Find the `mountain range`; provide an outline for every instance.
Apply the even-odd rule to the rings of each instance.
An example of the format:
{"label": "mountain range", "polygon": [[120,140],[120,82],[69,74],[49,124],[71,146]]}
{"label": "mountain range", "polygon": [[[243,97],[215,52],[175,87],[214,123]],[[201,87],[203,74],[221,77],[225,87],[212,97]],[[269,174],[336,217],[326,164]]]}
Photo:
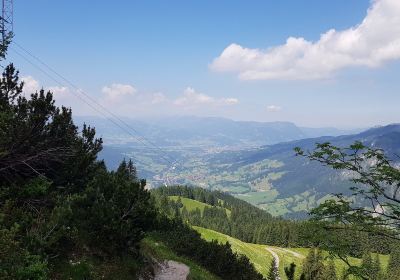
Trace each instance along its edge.
{"label": "mountain range", "polygon": [[251,122],[237,122],[232,120],[217,118],[182,117],[168,118],[161,120],[123,120],[137,131],[147,140],[151,141],[151,145],[143,145],[143,138],[139,140],[109,123],[103,118],[79,118],[77,123],[87,122],[94,125],[99,134],[106,140],[101,155],[105,160],[109,168],[114,168],[122,158],[131,159],[135,162],[140,176],[146,178],[149,186],[153,188],[162,185],[183,184],[224,191],[266,210],[276,216],[283,215],[294,217],[303,217],[304,213],[335,193],[347,193],[350,186],[349,175],[344,172],[338,172],[295,156],[294,147],[298,146],[306,150],[311,150],[317,143],[328,142],[341,147],[348,146],[356,141],[362,141],[366,146],[383,148],[394,161],[400,153],[400,124],[395,124],[373,128],[360,132],[359,130],[347,131],[331,128],[322,128],[318,129],[299,127],[292,123],[282,122],[267,123]]}
{"label": "mountain range", "polygon": [[131,145],[142,145],[143,143],[138,138],[145,138],[159,146],[225,147],[230,148],[239,148],[256,147],[312,137],[327,136],[336,136],[346,134],[350,134],[361,130],[359,129],[345,130],[327,127],[317,128],[301,127],[289,122],[266,122],[244,121],[236,121],[224,118],[214,117],[197,117],[193,116],[177,117],[172,117],[149,119],[137,119],[121,118],[122,122],[121,127],[116,126],[115,123],[103,118],[90,116],[92,117],[75,117],[74,121],[79,125],[86,123],[96,127],[97,134],[102,136],[108,144],[117,144],[128,143]]}

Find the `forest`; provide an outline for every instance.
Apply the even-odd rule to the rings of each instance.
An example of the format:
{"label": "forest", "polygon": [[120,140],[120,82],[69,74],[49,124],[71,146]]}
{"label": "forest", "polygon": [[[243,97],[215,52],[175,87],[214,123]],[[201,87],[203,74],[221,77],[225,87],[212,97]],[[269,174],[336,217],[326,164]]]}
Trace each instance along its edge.
{"label": "forest", "polygon": [[[393,240],[386,238],[377,238],[373,233],[361,232],[348,229],[346,233],[340,232],[332,232],[324,229],[323,223],[316,221],[304,221],[286,220],[281,218],[273,217],[268,213],[244,201],[227,194],[216,191],[211,191],[200,188],[196,188],[184,186],[172,186],[168,187],[162,187],[155,189],[151,192],[157,199],[159,208],[170,215],[177,215],[190,224],[207,228],[220,232],[239,239],[245,242],[260,244],[267,244],[285,247],[313,247],[318,246],[319,241],[318,236],[329,236],[334,240],[343,239],[343,234],[347,242],[352,244],[352,256],[356,257],[360,257],[367,248],[372,252],[387,254],[393,244]],[[178,196],[193,199],[208,204],[202,213],[197,209],[188,211],[179,200],[177,201],[169,199],[168,196]],[[226,209],[230,211],[228,216]]]}

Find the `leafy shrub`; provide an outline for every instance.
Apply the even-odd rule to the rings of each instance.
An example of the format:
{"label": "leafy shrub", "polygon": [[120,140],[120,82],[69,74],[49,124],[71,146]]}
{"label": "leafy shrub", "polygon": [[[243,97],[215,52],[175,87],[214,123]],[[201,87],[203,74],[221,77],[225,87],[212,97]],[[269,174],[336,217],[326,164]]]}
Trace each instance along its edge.
{"label": "leafy shrub", "polygon": [[40,256],[29,254],[25,249],[21,247],[19,242],[14,238],[18,230],[16,226],[10,230],[6,229],[0,229],[0,279],[21,279],[42,280],[47,279],[47,275],[48,271],[47,264]]}

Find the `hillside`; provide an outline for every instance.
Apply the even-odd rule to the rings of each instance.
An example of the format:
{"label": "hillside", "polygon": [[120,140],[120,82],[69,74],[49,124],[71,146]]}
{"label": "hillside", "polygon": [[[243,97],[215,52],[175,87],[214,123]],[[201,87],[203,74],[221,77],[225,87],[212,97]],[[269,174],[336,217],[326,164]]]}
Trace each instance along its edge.
{"label": "hillside", "polygon": [[[100,155],[106,162],[109,168],[115,169],[123,158],[132,158],[137,166],[140,176],[147,178],[148,183],[154,187],[161,185],[170,179],[171,183],[188,183],[193,182],[200,185],[216,182],[214,176],[209,178],[202,175],[209,167],[206,159],[213,154],[223,151],[237,151],[301,139],[328,135],[333,136],[352,133],[353,132],[332,128],[313,128],[299,127],[289,122],[271,122],[237,121],[223,118],[187,116],[183,117],[168,117],[160,119],[135,119],[123,118],[124,124],[141,133],[134,136],[116,127],[106,119],[98,117],[75,117],[76,122],[81,125],[86,122],[95,126],[97,132],[104,140],[104,148]],[[179,176],[170,171],[172,161],[179,164]],[[204,164],[205,171],[197,169]],[[154,149],[154,145],[161,148],[162,152],[158,149]],[[146,143],[145,139],[149,140],[152,144]]]}
{"label": "hillside", "polygon": [[[124,142],[116,142],[105,146],[102,156],[111,167],[116,165],[123,157],[131,157],[137,163],[139,175],[148,178],[149,186],[153,188],[165,184],[182,184],[202,187],[209,189],[215,189],[230,193],[259,207],[266,210],[275,216],[285,215],[294,218],[306,218],[306,212],[328,198],[333,193],[342,192],[346,194],[350,185],[348,173],[342,172],[335,172],[316,163],[309,163],[304,158],[295,157],[294,147],[299,146],[306,150],[312,149],[316,143],[329,141],[338,146],[347,146],[357,141],[362,141],[366,146],[383,148],[391,156],[400,153],[400,125],[393,124],[388,126],[378,127],[356,134],[337,136],[327,136],[290,141],[290,137],[277,144],[258,147],[254,147],[255,142],[249,146],[245,142],[221,146],[221,143],[209,142],[205,145],[195,144],[183,141],[182,144],[174,144],[163,146],[166,157],[173,159],[176,165],[175,170],[151,147],[136,147],[134,143]],[[259,135],[261,142],[267,143],[265,136]],[[183,124],[177,125],[176,129],[183,129]],[[244,131],[237,123],[239,131]],[[189,119],[186,124],[193,124]],[[307,137],[303,133],[301,137]]]}
{"label": "hillside", "polygon": [[[279,259],[279,270],[281,279],[287,279],[284,272],[284,268],[288,266],[292,263],[295,263],[298,269],[296,272],[296,277],[300,277],[302,264],[310,249],[308,248],[287,248],[265,245],[255,244],[243,242],[227,235],[205,228],[194,226],[193,228],[201,234],[202,238],[208,241],[215,240],[221,243],[229,242],[232,246],[232,249],[236,252],[247,256],[254,265],[256,269],[266,277],[268,273],[272,258],[273,258],[271,251],[278,255]],[[337,259],[334,261],[337,273],[340,274],[346,267],[342,260]],[[378,255],[382,265],[382,269],[386,269],[389,259],[388,255]],[[350,258],[349,260],[352,265],[361,265],[361,259],[355,258]],[[354,277],[349,279],[355,279]]]}
{"label": "hillside", "polygon": [[[202,215],[204,212],[204,208],[206,207],[210,207],[210,205],[199,201],[183,197],[177,196],[169,196],[169,198],[177,202],[180,199],[182,203],[185,207],[187,211],[192,211],[196,209],[199,209]],[[222,207],[216,206],[220,209],[224,209],[225,210],[228,217],[230,217],[231,213],[232,212],[228,209]]]}
{"label": "hillside", "polygon": [[399,160],[395,155],[400,153],[400,125],[395,124],[382,127],[373,128],[358,134],[333,137],[323,137],[300,140],[240,151],[227,151],[206,155],[200,160],[201,164],[187,164],[187,171],[181,174],[170,172],[169,177],[190,185],[197,185],[205,188],[216,189],[228,192],[261,208],[276,216],[289,214],[299,217],[325,199],[330,197],[330,194],[341,192],[345,194],[349,194],[350,178],[347,172],[336,172],[317,163],[311,163],[304,159],[295,156],[294,147],[298,146],[306,150],[314,149],[315,143],[329,142],[341,147],[350,145],[356,141],[360,141],[369,147],[380,148],[384,149],[393,160]]}
{"label": "hillside", "polygon": [[[275,217],[251,204],[225,193],[184,186],[172,186],[150,190],[159,209],[167,215],[183,221],[191,228],[198,232],[202,238],[211,244],[215,242],[227,246],[239,255],[246,256],[257,271],[261,273],[265,278],[269,275],[272,261],[275,260],[282,280],[286,279],[284,269],[294,263],[296,266],[295,275],[298,280],[306,263],[314,263],[315,259],[312,255],[316,246],[320,246],[320,237],[324,236],[323,242],[331,243],[340,246],[351,243],[351,251],[347,257],[348,262],[353,266],[364,269],[366,262],[374,263],[381,273],[386,273],[389,261],[389,253],[399,245],[391,239],[377,238],[374,234],[355,232],[350,228],[344,231],[325,231],[324,224],[306,221],[290,221]],[[334,271],[339,278],[349,267],[338,256],[332,260],[328,256],[328,251],[321,250],[320,264],[324,269]],[[178,243],[176,249],[181,248],[180,240],[185,240],[185,237],[177,237]],[[345,278],[351,280],[361,279],[354,277]],[[321,245],[328,250],[333,247]],[[232,214],[227,216],[227,209]]]}
{"label": "hillside", "polygon": [[[329,235],[329,239],[336,243],[340,240],[345,243],[352,243],[352,256],[361,257],[366,247],[373,252],[388,254],[394,244],[392,240],[384,238],[377,242],[375,236],[364,233],[357,233],[350,231],[328,231],[320,224],[308,221],[301,221],[287,220],[272,216],[264,210],[226,193],[204,190],[206,189],[181,186],[173,186],[169,187],[161,187],[150,191],[156,202],[162,212],[172,217],[178,217],[187,224],[213,230],[247,243],[262,244],[279,247],[304,247],[311,248],[317,245],[319,241],[314,238],[320,235]],[[231,214],[227,216],[227,209]]]}
{"label": "hillside", "polygon": [[227,242],[231,244],[233,250],[240,254],[246,255],[254,265],[257,270],[266,276],[273,257],[266,249],[266,245],[247,243],[219,232],[204,228],[195,226],[192,227],[199,232],[204,239],[208,241],[216,240],[223,244]]}

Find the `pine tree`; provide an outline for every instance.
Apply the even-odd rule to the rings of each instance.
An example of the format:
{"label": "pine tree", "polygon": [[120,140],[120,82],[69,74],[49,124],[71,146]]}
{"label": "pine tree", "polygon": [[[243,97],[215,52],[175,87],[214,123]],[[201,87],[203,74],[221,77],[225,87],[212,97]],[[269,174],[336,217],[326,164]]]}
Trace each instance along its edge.
{"label": "pine tree", "polygon": [[400,280],[400,248],[394,248],[391,253],[387,269],[387,279],[394,280]]}
{"label": "pine tree", "polygon": [[[374,275],[376,280],[382,280],[384,277],[384,273],[381,268],[381,264],[380,259],[378,254],[376,254],[373,260],[373,269]],[[371,279],[373,279],[372,277]]]}
{"label": "pine tree", "polygon": [[285,273],[287,277],[288,280],[294,280],[295,271],[296,265],[293,263],[291,263],[289,267],[285,267]]}
{"label": "pine tree", "polygon": [[379,256],[377,254],[375,258],[372,258],[372,257],[370,253],[366,253],[363,255],[361,268],[364,275],[365,275],[371,280],[380,280],[381,273]]}
{"label": "pine tree", "polygon": [[323,263],[323,257],[321,251],[317,249],[311,249],[305,260],[303,264],[303,268],[304,280],[324,280],[324,275],[325,267]]}
{"label": "pine tree", "polygon": [[180,196],[179,196],[176,203],[178,208],[182,208],[183,206],[183,204]]}
{"label": "pine tree", "polygon": [[324,274],[324,279],[329,280],[337,280],[337,277],[335,265],[333,261],[334,260],[330,260],[325,270],[323,276]]}
{"label": "pine tree", "polygon": [[348,280],[349,278],[349,274],[347,269],[343,269],[340,279],[341,280]]}
{"label": "pine tree", "polygon": [[134,165],[131,159],[130,159],[127,166],[128,176],[129,174],[129,179],[134,181],[138,180],[136,165],[135,167]]}
{"label": "pine tree", "polygon": [[275,258],[273,258],[271,262],[271,264],[267,278],[269,280],[276,280],[280,279],[279,276],[278,268],[277,267],[277,263]]}

